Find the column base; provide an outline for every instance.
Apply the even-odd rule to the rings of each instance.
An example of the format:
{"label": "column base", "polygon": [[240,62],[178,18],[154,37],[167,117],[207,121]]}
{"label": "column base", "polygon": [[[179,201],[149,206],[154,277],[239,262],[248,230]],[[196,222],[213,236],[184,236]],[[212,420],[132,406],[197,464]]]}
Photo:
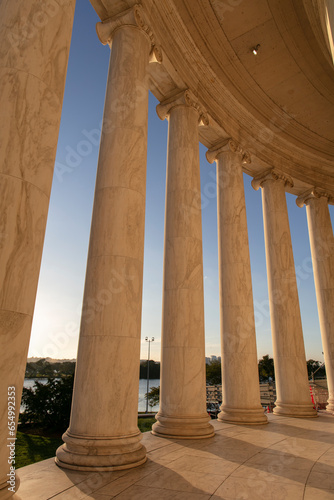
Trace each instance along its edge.
{"label": "column base", "polygon": [[8,490],[8,486],[9,488],[11,486],[6,482],[0,485],[0,496],[1,500],[21,500],[21,498],[16,492],[19,486],[19,481],[16,474],[16,481],[15,492]]}
{"label": "column base", "polygon": [[273,409],[273,414],[281,416],[296,418],[314,418],[318,416],[316,411],[313,407],[313,403],[297,404],[282,403],[276,401],[274,411]]}
{"label": "column base", "polygon": [[200,439],[209,438],[214,436],[214,430],[212,426],[209,422],[211,417],[206,413],[199,417],[190,417],[192,416],[179,417],[165,416],[159,412],[156,416],[157,421],[152,427],[152,434],[156,435],[160,437],[175,439]]}
{"label": "column base", "polygon": [[7,486],[4,490],[0,489],[0,496],[1,500],[21,500],[21,497],[16,493],[14,493],[10,491],[8,491]]}
{"label": "column base", "polygon": [[242,425],[261,425],[269,423],[267,417],[264,413],[264,409],[260,406],[255,408],[247,408],[243,409],[237,408],[233,408],[222,405],[220,413],[218,415],[218,420],[227,423]]}
{"label": "column base", "polygon": [[332,400],[328,400],[326,408],[326,411],[330,414],[334,414],[334,401]]}
{"label": "column base", "polygon": [[72,435],[68,430],[63,436],[64,444],[57,449],[55,461],[59,467],[67,469],[83,471],[112,471],[133,468],[141,465],[146,462],[146,448],[140,443],[141,437],[140,431],[132,435],[106,438],[102,438]]}

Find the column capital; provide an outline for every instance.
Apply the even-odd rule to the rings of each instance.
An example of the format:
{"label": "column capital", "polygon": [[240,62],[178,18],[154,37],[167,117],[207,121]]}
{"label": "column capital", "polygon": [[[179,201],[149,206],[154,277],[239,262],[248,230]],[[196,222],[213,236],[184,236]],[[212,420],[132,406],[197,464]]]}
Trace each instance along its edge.
{"label": "column capital", "polygon": [[257,190],[261,187],[262,187],[263,183],[268,180],[272,181],[283,180],[284,182],[284,186],[294,187],[293,186],[294,184],[292,178],[288,175],[278,169],[270,168],[257,176],[252,180],[251,184],[254,189]]}
{"label": "column capital", "polygon": [[188,89],[176,95],[170,97],[165,100],[158,105],[156,109],[158,115],[161,120],[163,120],[169,115],[171,110],[176,107],[180,106],[184,106],[193,107],[198,113],[198,120],[200,125],[209,126],[209,119],[206,111],[199,102],[193,93]]}
{"label": "column capital", "polygon": [[218,156],[227,152],[231,152],[237,154],[241,156],[241,161],[243,164],[247,164],[251,163],[251,156],[249,152],[241,147],[239,143],[230,138],[228,138],[214,148],[207,151],[206,156],[207,160],[211,164],[218,159]]}
{"label": "column capital", "polygon": [[326,198],[328,203],[333,203],[334,201],[334,197],[330,194],[319,188],[315,187],[312,188],[306,191],[297,197],[296,202],[297,206],[301,208],[305,205],[307,205],[309,200],[312,199],[319,199],[323,197]]}
{"label": "column capital", "polygon": [[156,43],[156,39],[154,34],[147,21],[143,8],[140,4],[136,4],[131,8],[122,12],[118,15],[96,24],[96,29],[98,37],[102,44],[111,46],[113,36],[116,30],[117,29],[122,26],[132,26],[141,29],[146,35],[150,41],[151,47],[149,62],[153,62],[162,63],[162,53],[160,48]]}

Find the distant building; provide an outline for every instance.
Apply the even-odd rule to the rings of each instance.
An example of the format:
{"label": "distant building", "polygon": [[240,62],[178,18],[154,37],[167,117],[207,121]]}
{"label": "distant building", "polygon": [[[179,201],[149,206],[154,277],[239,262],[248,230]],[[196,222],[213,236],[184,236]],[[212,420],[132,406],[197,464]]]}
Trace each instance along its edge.
{"label": "distant building", "polygon": [[212,355],[209,357],[205,357],[205,363],[208,364],[215,361],[215,362],[217,361],[221,363],[221,356]]}
{"label": "distant building", "polygon": [[274,382],[270,382],[268,383],[264,383],[260,384],[260,397],[261,405],[264,406],[268,407],[269,406],[271,410],[273,409],[275,401],[276,401],[276,391],[275,384]]}
{"label": "distant building", "polygon": [[206,390],[207,404],[210,403],[221,403],[222,401],[222,386],[220,385],[209,385],[211,386],[206,386]]}

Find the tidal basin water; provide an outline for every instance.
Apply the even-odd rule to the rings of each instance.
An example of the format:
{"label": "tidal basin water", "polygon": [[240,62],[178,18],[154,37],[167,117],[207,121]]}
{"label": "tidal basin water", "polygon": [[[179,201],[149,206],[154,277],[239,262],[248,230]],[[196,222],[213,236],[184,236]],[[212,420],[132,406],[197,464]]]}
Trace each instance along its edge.
{"label": "tidal basin water", "polygon": [[[139,379],[139,387],[138,410],[140,412],[146,412],[146,402],[145,395],[147,391],[147,379]],[[46,383],[48,378],[41,378],[37,379],[24,379],[24,388],[33,388],[35,381],[42,383]],[[149,384],[149,388],[156,387],[160,386],[160,379],[150,379]],[[149,406],[149,411],[158,411],[159,406],[157,405],[151,409]],[[23,410],[21,406],[21,411]]]}

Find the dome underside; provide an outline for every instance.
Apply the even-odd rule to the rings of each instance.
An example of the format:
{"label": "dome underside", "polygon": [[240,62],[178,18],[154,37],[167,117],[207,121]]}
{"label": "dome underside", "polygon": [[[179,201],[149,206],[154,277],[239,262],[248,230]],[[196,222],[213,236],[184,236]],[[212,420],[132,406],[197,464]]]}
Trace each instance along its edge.
{"label": "dome underside", "polygon": [[[224,138],[231,137],[252,153],[252,162],[245,171],[253,175],[267,166],[279,168],[294,177],[296,193],[315,185],[334,192],[334,68],[330,52],[321,25],[315,0],[229,0],[143,0],[142,4],[148,22],[163,53],[163,64],[150,64],[151,89],[158,99],[162,100],[189,87],[209,114],[210,125],[199,128],[201,141],[209,148],[219,144]],[[133,0],[92,0],[93,5],[102,21],[135,4]],[[258,46],[258,52],[255,56],[251,50]]]}

